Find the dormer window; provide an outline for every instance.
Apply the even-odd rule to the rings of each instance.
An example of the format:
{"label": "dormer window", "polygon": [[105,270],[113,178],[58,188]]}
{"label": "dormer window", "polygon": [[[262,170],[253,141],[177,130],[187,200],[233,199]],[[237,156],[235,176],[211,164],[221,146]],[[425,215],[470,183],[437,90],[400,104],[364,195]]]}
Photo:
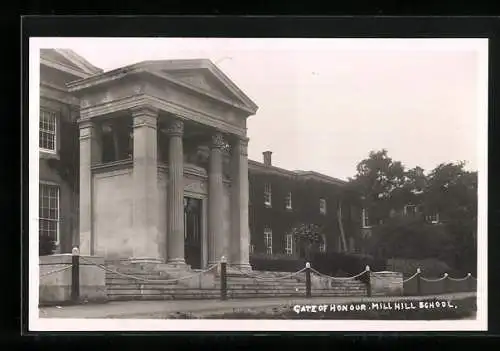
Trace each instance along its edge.
{"label": "dormer window", "polygon": [[320,210],[320,214],[321,214],[325,215],[327,211],[327,206],[326,199],[322,198],[319,200]]}
{"label": "dormer window", "polygon": [[290,192],[288,192],[287,196],[285,198],[285,209],[288,210],[292,210],[292,193]]}
{"label": "dormer window", "polygon": [[39,147],[41,151],[49,153],[56,153],[57,147],[57,113],[55,112],[44,109],[40,109],[39,134]]}
{"label": "dormer window", "polygon": [[264,187],[264,202],[265,206],[270,207],[272,206],[272,199],[271,184],[267,183],[266,183]]}

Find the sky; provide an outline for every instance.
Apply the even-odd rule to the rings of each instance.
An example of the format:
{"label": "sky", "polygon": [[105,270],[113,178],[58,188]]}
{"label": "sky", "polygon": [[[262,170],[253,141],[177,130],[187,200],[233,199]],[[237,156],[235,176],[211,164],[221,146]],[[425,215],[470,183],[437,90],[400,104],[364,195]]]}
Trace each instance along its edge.
{"label": "sky", "polygon": [[357,163],[368,156],[371,150],[387,149],[389,156],[410,168],[418,165],[428,171],[443,162],[467,161],[467,169],[478,170],[478,135],[480,123],[486,123],[486,116],[480,114],[481,104],[487,103],[480,93],[487,94],[487,86],[480,78],[482,59],[477,46],[469,40],[462,44],[454,40],[436,39],[430,40],[410,39],[376,40],[356,39],[297,39],[129,38],[55,38],[47,47],[69,48],[106,71],[145,60],[209,58],[248,96],[259,106],[258,112],[247,120],[250,159],[262,161],[262,151],[272,150],[273,165],[292,170],[313,170],[342,180],[355,175]]}

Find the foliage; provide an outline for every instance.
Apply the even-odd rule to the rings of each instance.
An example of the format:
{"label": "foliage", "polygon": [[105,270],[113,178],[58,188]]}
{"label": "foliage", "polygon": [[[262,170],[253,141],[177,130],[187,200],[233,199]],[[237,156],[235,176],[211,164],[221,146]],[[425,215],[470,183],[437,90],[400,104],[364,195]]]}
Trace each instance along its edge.
{"label": "foliage", "polygon": [[51,255],[55,252],[56,246],[54,240],[48,236],[46,235],[41,235],[39,238],[39,255],[42,256]]}
{"label": "foliage", "polygon": [[370,266],[371,271],[381,271],[386,269],[384,260],[377,259],[370,255],[353,253],[331,252],[327,253],[314,253],[311,263],[313,268],[324,274],[337,277],[348,276],[353,276],[358,274],[365,270],[366,266]]}
{"label": "foliage", "polygon": [[[342,189],[334,185],[318,181],[300,179],[291,174],[289,175],[274,171],[271,169],[267,170],[255,169],[250,166],[249,173],[250,196],[249,211],[249,220],[252,242],[255,252],[265,252],[263,233],[266,226],[271,227],[273,242],[273,253],[285,253],[285,236],[291,233],[293,226],[302,223],[313,223],[320,227],[326,237],[327,248],[333,248],[340,233],[336,215],[336,209],[339,199],[348,194]],[[352,195],[342,200],[343,223],[347,237],[355,235],[359,227],[358,216],[350,213],[354,197]],[[272,207],[265,207],[264,202],[264,187],[266,183],[271,184],[272,192]],[[319,212],[319,198],[324,198],[327,203],[327,216]],[[292,209],[286,209],[285,204],[285,199],[290,191],[292,195]]]}
{"label": "foliage", "polygon": [[78,192],[79,176],[79,132],[77,124],[64,117],[59,118],[60,130],[65,132],[59,133],[59,137],[58,158],[52,158],[48,160],[48,164],[51,168],[55,169],[60,176],[71,188],[74,192]]}
{"label": "foliage", "polygon": [[300,270],[305,267],[305,260],[296,257],[290,256],[289,257],[272,255],[268,256],[264,255],[256,255],[254,254],[250,256],[250,264],[253,270],[261,271],[284,272],[296,272]]}
{"label": "foliage", "polygon": [[[368,212],[370,225],[376,225],[371,238],[367,244],[369,253],[387,258],[395,257],[420,259],[438,257],[455,268],[464,271],[474,271],[476,265],[477,239],[476,235],[477,221],[477,172],[465,171],[465,162],[440,164],[426,175],[421,167],[406,170],[401,162],[394,160],[388,156],[387,150],[369,152],[369,157],[361,161],[357,167],[357,173],[350,181],[349,188],[360,196],[364,207]],[[411,219],[400,218],[403,206],[411,204],[417,206],[422,217]],[[438,214],[441,225],[431,226],[424,223],[425,216]]]}
{"label": "foliage", "polygon": [[434,258],[418,259],[409,259],[407,258],[403,259],[396,258],[387,260],[387,266],[389,270],[393,271],[402,272],[405,277],[409,277],[415,274],[418,268],[420,268],[423,277],[430,278],[438,278],[442,277],[445,273],[452,274],[452,270],[448,264],[440,260]]}
{"label": "foliage", "polygon": [[369,157],[361,161],[357,166],[357,173],[354,177],[350,179],[350,188],[356,190],[361,196],[364,208],[369,211],[372,221],[376,223],[388,217],[394,201],[400,202],[403,194],[400,190],[405,185],[405,175],[404,166],[398,161],[394,161],[388,155],[387,150],[383,150],[370,152]]}
{"label": "foliage", "polygon": [[294,241],[298,246],[300,248],[305,248],[305,258],[310,260],[312,251],[319,249],[319,245],[322,241],[322,230],[319,226],[315,224],[305,223],[299,223],[292,228],[291,231]]}
{"label": "foliage", "polygon": [[[280,307],[282,308],[271,307],[264,310],[260,309],[252,309],[214,314],[204,315],[203,318],[210,319],[315,319],[338,320],[446,320],[457,320],[473,317],[477,310],[477,300],[474,296],[469,298],[450,300],[451,306],[456,306],[456,308],[443,307],[439,308],[393,309],[380,310],[367,308],[362,310],[353,310],[331,312],[327,310],[326,312],[295,312],[292,305]],[[442,300],[428,298],[423,300],[413,301],[413,305],[417,305],[421,302],[430,305],[430,303],[442,302]],[[408,305],[410,301],[407,299],[395,299],[391,304],[399,303],[401,305]],[[171,314],[167,318],[191,318],[192,316],[184,315],[180,316]]]}
{"label": "foliage", "polygon": [[385,223],[374,228],[371,236],[367,241],[366,249],[372,255],[386,259],[400,257],[415,259],[435,258],[449,262],[452,256],[454,249],[451,237],[445,226],[428,224],[420,218],[396,217],[390,219]]}

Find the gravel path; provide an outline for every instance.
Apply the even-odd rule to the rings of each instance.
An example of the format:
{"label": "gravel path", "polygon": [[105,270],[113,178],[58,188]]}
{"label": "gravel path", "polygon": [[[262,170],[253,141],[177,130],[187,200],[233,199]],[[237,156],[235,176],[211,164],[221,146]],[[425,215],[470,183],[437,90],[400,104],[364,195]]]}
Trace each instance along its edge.
{"label": "gravel path", "polygon": [[454,300],[477,296],[475,293],[457,293],[443,295],[400,297],[320,297],[307,299],[303,298],[280,298],[234,299],[225,301],[215,300],[189,300],[167,301],[141,301],[111,302],[103,304],[94,304],[57,307],[39,307],[39,318],[162,318],[171,313],[180,312],[203,313],[227,311],[229,312],[235,309],[277,307],[285,305],[304,304],[334,304],[370,302],[374,301],[385,302],[405,300],[410,301],[427,299]]}

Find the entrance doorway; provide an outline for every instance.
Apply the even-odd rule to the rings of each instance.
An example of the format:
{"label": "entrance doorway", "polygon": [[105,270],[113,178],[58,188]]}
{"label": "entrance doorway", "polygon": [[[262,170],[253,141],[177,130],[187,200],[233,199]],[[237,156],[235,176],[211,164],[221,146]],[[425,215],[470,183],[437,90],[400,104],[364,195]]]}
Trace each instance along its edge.
{"label": "entrance doorway", "polygon": [[184,227],[185,249],[185,262],[194,269],[201,269],[201,255],[202,251],[201,242],[201,208],[202,200],[188,197],[184,197]]}

